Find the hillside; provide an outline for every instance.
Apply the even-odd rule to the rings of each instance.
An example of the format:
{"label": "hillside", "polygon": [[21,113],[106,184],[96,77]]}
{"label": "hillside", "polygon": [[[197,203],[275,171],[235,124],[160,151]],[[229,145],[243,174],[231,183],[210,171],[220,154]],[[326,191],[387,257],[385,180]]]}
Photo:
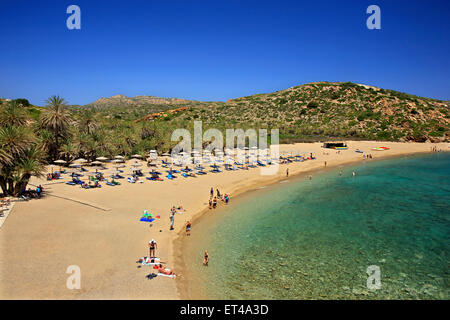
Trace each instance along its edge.
{"label": "hillside", "polygon": [[164,112],[170,109],[184,108],[203,105],[203,102],[174,98],[166,98],[151,96],[141,96],[129,97],[120,94],[107,98],[101,98],[96,101],[83,106],[70,106],[70,109],[75,112],[86,109],[87,108],[95,112],[97,112],[107,117],[113,117],[117,119],[135,120],[156,113]]}
{"label": "hillside", "polygon": [[94,102],[87,105],[97,108],[106,108],[115,106],[128,107],[148,105],[180,105],[189,104],[193,102],[189,100],[174,98],[164,98],[152,96],[142,96],[128,97],[124,95],[119,94],[108,98],[101,98]]}
{"label": "hillside", "polygon": [[268,94],[259,94],[230,100],[225,103],[212,103],[205,107],[190,110],[182,115],[188,119],[202,120],[212,126],[216,125],[221,126],[226,122],[229,126],[240,126],[270,128],[280,128],[281,136],[284,140],[295,141],[318,140],[332,137],[343,138],[400,141],[415,141],[419,142],[428,141],[436,142],[449,140],[449,106],[443,101],[411,95],[395,91],[347,82],[343,83],[320,82],[307,84]]}

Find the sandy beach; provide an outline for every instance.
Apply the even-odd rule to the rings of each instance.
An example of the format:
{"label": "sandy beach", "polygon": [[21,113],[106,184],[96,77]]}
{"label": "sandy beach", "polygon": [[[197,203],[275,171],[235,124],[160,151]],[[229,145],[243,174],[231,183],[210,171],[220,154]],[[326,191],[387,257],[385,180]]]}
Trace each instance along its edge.
{"label": "sandy beach", "polygon": [[[180,274],[176,255],[175,244],[189,239],[183,234],[186,220],[194,221],[192,232],[195,232],[195,219],[208,212],[209,191],[211,187],[231,196],[231,206],[235,197],[251,189],[286,179],[286,168],[289,168],[289,177],[310,172],[314,176],[314,170],[323,169],[325,160],[329,168],[356,162],[371,161],[391,157],[431,152],[433,146],[448,152],[450,144],[376,142],[372,141],[349,141],[349,150],[341,150],[339,154],[333,149],[322,149],[322,143],[300,143],[280,146],[280,151],[313,152],[317,159],[281,165],[276,175],[261,175],[259,168],[208,174],[194,178],[184,178],[180,175],[176,180],[152,181],[144,179],[144,183],[132,184],[123,179],[120,186],[112,187],[103,184],[102,188],[86,189],[65,184],[71,178],[66,174],[62,180],[49,181],[32,177],[31,185],[43,185],[46,195],[40,200],[16,201],[13,209],[0,228],[0,299],[174,299],[183,298],[177,285],[178,279],[159,277],[149,280],[145,276],[153,270],[136,262],[140,257],[148,255],[148,241],[154,238],[158,245],[156,254],[171,269]],[[70,274],[66,273],[67,268],[73,265],[79,266],[81,271],[81,289],[67,289],[66,282]],[[186,212],[175,214],[175,230],[169,230],[169,215],[171,206],[182,206]],[[155,215],[161,215],[150,226],[148,222],[139,222],[144,209]],[[372,154],[374,160],[364,160],[362,154],[355,152],[356,148]],[[387,146],[390,150],[374,151],[372,147]],[[148,176],[149,169],[144,166],[142,171]],[[130,171],[126,168],[123,175]],[[90,173],[96,169],[89,168]]]}

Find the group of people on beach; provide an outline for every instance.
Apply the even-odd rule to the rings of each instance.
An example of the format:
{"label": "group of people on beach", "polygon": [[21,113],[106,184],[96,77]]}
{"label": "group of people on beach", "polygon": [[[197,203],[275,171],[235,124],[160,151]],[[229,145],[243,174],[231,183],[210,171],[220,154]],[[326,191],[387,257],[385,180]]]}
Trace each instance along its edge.
{"label": "group of people on beach", "polygon": [[41,185],[40,185],[35,188],[37,189],[28,189],[24,191],[20,194],[20,197],[25,200],[34,199],[40,199],[43,191],[43,189]]}
{"label": "group of people on beach", "polygon": [[157,272],[162,274],[165,275],[172,275],[176,276],[178,274],[162,265],[166,263],[160,260],[161,259],[156,258],[156,255],[157,243],[155,239],[151,239],[148,244],[149,248],[149,257],[144,257],[138,260],[139,263],[148,263],[153,264],[153,269],[157,270]]}
{"label": "group of people on beach", "polygon": [[431,147],[431,151],[434,152],[442,152],[442,149],[436,147],[436,146],[432,146],[434,147]]}
{"label": "group of people on beach", "polygon": [[368,155],[364,154],[363,157],[363,159],[372,159],[372,157],[373,159],[372,154],[366,154]]}
{"label": "group of people on beach", "polygon": [[61,174],[58,172],[51,172],[53,173],[48,173],[47,176],[47,180],[49,181],[59,179],[61,178]]}
{"label": "group of people on beach", "polygon": [[211,186],[210,192],[209,207],[209,209],[214,209],[217,207],[218,201],[219,200],[223,201],[226,204],[228,204],[230,199],[230,196],[227,194],[221,194],[219,190],[220,189],[216,189],[216,196],[214,196],[214,190]]}

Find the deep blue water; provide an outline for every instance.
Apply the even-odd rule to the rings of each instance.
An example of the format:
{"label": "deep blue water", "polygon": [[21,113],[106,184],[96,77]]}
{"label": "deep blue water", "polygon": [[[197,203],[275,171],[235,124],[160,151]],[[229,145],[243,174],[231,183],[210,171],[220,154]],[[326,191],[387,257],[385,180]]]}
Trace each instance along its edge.
{"label": "deep blue water", "polygon": [[[429,155],[370,162],[361,165],[342,168],[343,176],[339,176],[339,169],[315,175],[311,181],[303,178],[258,192],[223,211],[212,213],[222,215],[196,225],[202,236],[194,239],[185,252],[185,263],[188,268],[196,271],[195,281],[202,284],[202,294],[210,298],[227,299],[449,299],[450,227],[450,153]],[[367,288],[367,266],[376,265],[380,270],[381,289],[373,290]],[[211,259],[210,267],[201,267],[203,249],[208,249]],[[199,293],[191,293],[194,298]]]}

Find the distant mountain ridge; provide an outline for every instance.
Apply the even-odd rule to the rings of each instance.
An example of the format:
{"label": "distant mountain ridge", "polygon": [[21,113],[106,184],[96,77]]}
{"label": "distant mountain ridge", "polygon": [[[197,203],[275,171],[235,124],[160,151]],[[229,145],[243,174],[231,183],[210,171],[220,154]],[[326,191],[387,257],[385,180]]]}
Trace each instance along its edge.
{"label": "distant mountain ridge", "polygon": [[146,96],[142,95],[133,97],[128,97],[122,94],[118,94],[107,98],[103,97],[91,103],[86,105],[97,108],[106,108],[114,106],[124,106],[122,107],[131,106],[154,105],[174,105],[189,104],[195,101],[183,99],[175,98],[165,98],[153,96]]}

